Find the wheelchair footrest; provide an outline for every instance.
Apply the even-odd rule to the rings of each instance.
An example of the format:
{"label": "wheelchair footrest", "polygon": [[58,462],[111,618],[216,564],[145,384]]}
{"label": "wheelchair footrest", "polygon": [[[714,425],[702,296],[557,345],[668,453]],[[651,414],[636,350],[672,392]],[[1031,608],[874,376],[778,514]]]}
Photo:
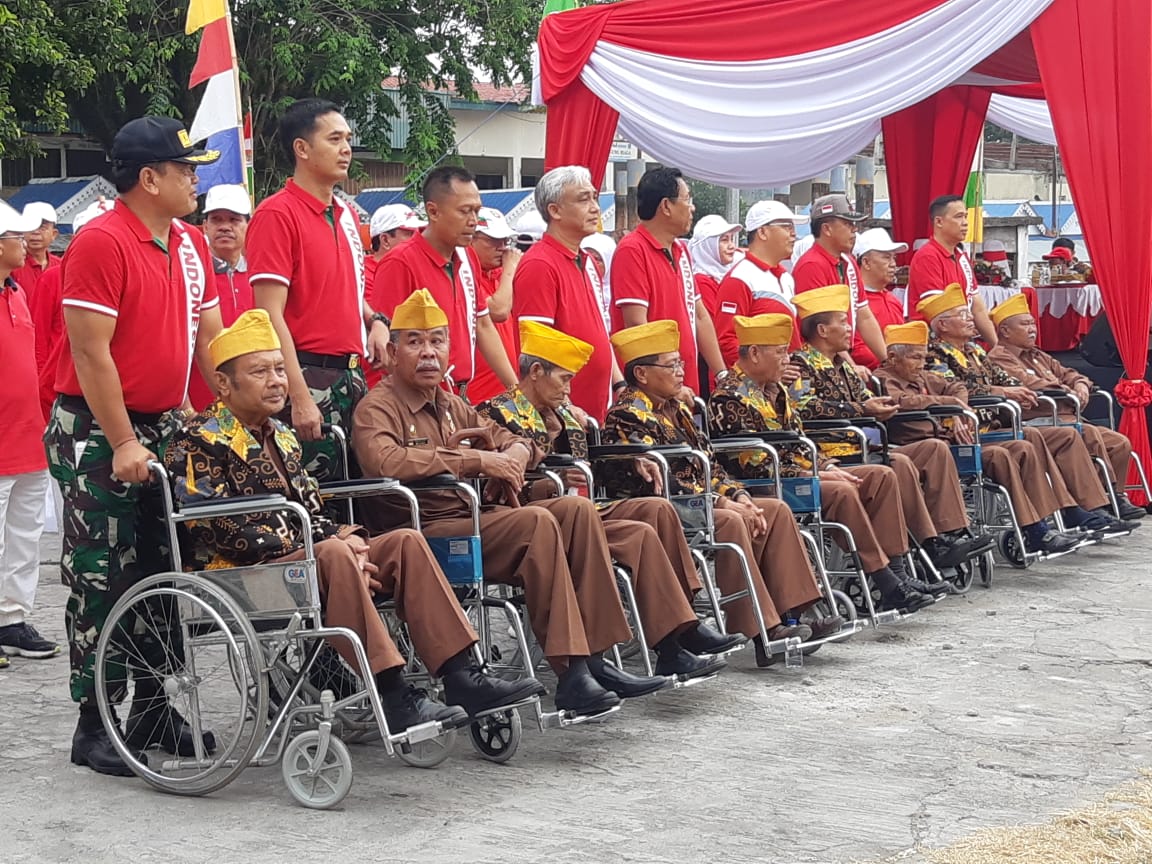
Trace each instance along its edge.
{"label": "wheelchair footrest", "polygon": [[542,729],[557,728],[563,728],[590,722],[602,722],[607,716],[620,710],[621,705],[616,705],[604,711],[591,714],[577,714],[568,710],[542,713],[540,717],[540,725]]}
{"label": "wheelchair footrest", "polygon": [[478,713],[470,719],[476,720],[522,708],[527,708],[539,703],[539,696],[532,696],[517,702],[493,708]]}
{"label": "wheelchair footrest", "polygon": [[400,733],[394,733],[390,736],[393,743],[402,746],[418,743],[440,737],[448,730],[442,723],[433,721],[410,727]]}
{"label": "wheelchair footrest", "polygon": [[877,611],[872,622],[874,626],[897,623],[907,617],[903,615],[897,610],[888,610],[884,611]]}
{"label": "wheelchair footrest", "polygon": [[715,673],[714,674],[691,678],[683,676],[673,676],[673,683],[671,689],[681,689],[697,685],[717,678],[719,674]]}

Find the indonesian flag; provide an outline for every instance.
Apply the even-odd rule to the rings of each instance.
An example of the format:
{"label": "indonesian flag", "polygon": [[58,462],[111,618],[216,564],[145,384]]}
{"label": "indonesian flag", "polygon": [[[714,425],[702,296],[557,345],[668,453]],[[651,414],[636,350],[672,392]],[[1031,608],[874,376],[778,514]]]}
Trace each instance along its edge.
{"label": "indonesian flag", "polygon": [[964,195],[967,212],[968,229],[965,240],[967,244],[983,243],[983,185],[984,181],[983,168],[984,145],[983,134],[981,134]]}
{"label": "indonesian flag", "polygon": [[206,82],[204,94],[190,130],[190,138],[194,141],[207,140],[206,147],[221,151],[221,158],[213,165],[198,169],[198,189],[202,194],[216,184],[247,184],[243,115],[241,111],[238,68],[227,0],[191,0],[186,25],[187,33],[203,30],[197,60],[190,77],[189,87],[194,88]]}

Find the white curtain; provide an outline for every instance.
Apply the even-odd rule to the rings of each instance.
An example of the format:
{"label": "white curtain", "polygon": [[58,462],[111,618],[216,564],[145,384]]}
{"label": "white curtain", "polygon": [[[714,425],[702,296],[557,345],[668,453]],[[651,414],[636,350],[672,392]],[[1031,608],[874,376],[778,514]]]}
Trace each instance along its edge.
{"label": "white curtain", "polygon": [[1057,143],[1047,102],[1042,100],[1011,97],[995,94],[991,99],[987,117],[988,121],[1030,140],[1046,144],[1053,145]]}
{"label": "white curtain", "polygon": [[719,185],[749,188],[783,185],[807,179],[855,155],[879,134],[881,118],[912,105],[955,81],[1026,28],[1053,0],[952,0],[898,26],[844,45],[770,60],[743,62],[695,60],[643,52],[599,41],[580,76],[589,89],[620,113],[619,133],[658,161],[685,168],[694,176]]}

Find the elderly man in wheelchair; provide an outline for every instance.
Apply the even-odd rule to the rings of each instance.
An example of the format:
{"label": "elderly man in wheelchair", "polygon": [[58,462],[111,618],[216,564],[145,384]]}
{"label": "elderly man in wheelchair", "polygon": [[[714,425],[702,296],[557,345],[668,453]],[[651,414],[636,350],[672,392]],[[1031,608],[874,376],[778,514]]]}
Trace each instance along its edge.
{"label": "elderly man in wheelchair", "polygon": [[[189,421],[164,456],[176,499],[182,506],[240,497],[278,495],[303,505],[310,514],[326,626],[351,629],[363,643],[390,729],[401,730],[433,721],[454,728],[481,712],[522,701],[544,691],[534,679],[508,682],[484,674],[473,658],[477,639],[425,540],[414,530],[397,530],[371,539],[356,525],[337,525],[323,515],[317,482],[302,468],[299,443],[291,430],[275,418],[286,402],[287,382],[279,340],[263,309],[246,312],[210,344],[219,401]],[[238,567],[303,558],[302,529],[279,514],[253,514],[189,521],[190,544],[203,569]],[[443,679],[445,706],[407,684],[402,674],[406,663],[375,607],[374,595],[392,596],[398,616],[407,623],[413,645],[429,672]],[[333,646],[353,669],[359,668],[352,645],[345,639],[336,639]]]}

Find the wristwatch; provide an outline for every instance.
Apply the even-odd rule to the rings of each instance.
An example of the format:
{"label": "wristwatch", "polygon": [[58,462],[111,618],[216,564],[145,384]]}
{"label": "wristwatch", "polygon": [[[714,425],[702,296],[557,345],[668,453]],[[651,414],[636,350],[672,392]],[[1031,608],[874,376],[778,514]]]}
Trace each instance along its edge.
{"label": "wristwatch", "polygon": [[729,370],[725,369],[715,373],[715,378],[718,382],[724,380],[730,374]]}
{"label": "wristwatch", "polygon": [[392,323],[390,318],[381,312],[375,312],[370,316],[370,321],[374,322],[378,321],[384,323],[384,325],[390,329]]}

